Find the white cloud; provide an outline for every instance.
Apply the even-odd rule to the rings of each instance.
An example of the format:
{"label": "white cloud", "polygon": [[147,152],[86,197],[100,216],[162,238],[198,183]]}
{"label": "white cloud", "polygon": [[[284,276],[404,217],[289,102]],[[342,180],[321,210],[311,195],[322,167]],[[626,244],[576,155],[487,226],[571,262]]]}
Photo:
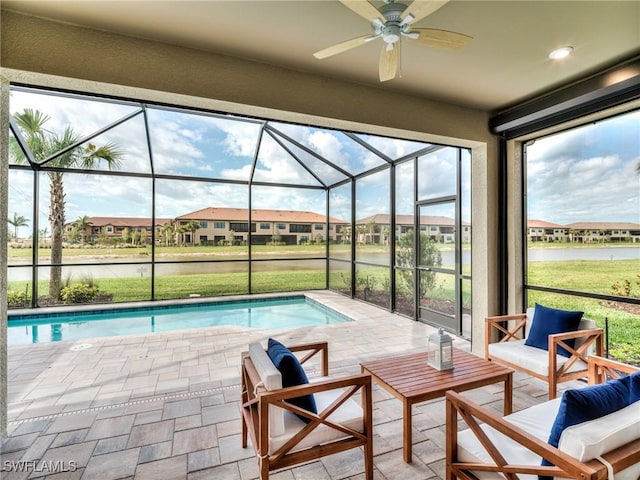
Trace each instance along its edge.
{"label": "white cloud", "polygon": [[252,208],[267,209],[296,210],[310,211],[322,214],[326,214],[326,197],[324,191],[292,188],[284,188],[260,186],[253,187],[252,196]]}
{"label": "white cloud", "polygon": [[564,158],[556,160],[550,159],[533,165],[528,174],[528,187],[529,217],[556,223],[563,224],[581,221],[640,222],[640,177],[635,171],[636,159],[624,163],[617,154],[608,156],[579,159]]}
{"label": "white cloud", "polygon": [[203,152],[191,142],[202,136],[196,129],[186,129],[178,122],[174,120],[170,120],[163,115],[153,115],[153,120],[150,127],[152,139],[154,164],[156,171],[164,173],[183,172],[201,166],[201,160],[206,157]]}
{"label": "white cloud", "polygon": [[246,122],[229,120],[217,118],[206,118],[205,121],[210,123],[225,133],[224,145],[227,152],[235,156],[254,158],[258,137],[261,126],[258,124]]}

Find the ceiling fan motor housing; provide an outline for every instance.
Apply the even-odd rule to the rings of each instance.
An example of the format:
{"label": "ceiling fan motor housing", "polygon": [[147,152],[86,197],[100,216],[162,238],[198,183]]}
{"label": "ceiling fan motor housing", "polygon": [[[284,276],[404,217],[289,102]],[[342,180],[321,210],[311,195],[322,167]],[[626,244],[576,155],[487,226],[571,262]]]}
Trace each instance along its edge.
{"label": "ceiling fan motor housing", "polygon": [[402,24],[401,15],[407,7],[405,4],[397,2],[390,2],[380,7],[379,11],[384,16],[385,20],[384,24],[374,22],[374,28],[375,34],[381,36],[385,43],[389,44],[393,44],[399,41],[405,29],[405,25]]}

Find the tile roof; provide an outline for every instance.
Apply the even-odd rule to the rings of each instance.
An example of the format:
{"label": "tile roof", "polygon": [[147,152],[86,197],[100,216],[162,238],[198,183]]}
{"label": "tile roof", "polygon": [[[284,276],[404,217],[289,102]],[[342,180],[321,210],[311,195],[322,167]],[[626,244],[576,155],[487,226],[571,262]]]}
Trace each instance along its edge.
{"label": "tile roof", "polygon": [[[308,223],[324,223],[326,219],[325,215],[307,211],[287,210],[257,209],[251,209],[251,222],[284,222],[289,223],[293,222]],[[209,207],[192,212],[176,217],[176,220],[240,221],[244,222],[248,222],[248,210],[241,208],[228,208]],[[330,217],[330,223],[346,224],[348,222],[339,218]]]}
{"label": "tile roof", "polygon": [[527,227],[530,228],[546,228],[563,229],[568,227],[562,225],[544,221],[542,220],[541,220],[532,219],[527,221]]}
{"label": "tile roof", "polygon": [[[89,217],[88,222],[92,226],[99,227],[111,225],[118,227],[120,226],[125,227],[150,227],[152,223],[152,219],[143,217]],[[164,218],[156,218],[155,221],[156,226],[161,226],[171,219]],[[71,221],[66,223],[67,225],[75,222]]]}
{"label": "tile roof", "polygon": [[579,230],[640,230],[640,224],[636,223],[628,222],[576,222],[569,224],[564,227]]}

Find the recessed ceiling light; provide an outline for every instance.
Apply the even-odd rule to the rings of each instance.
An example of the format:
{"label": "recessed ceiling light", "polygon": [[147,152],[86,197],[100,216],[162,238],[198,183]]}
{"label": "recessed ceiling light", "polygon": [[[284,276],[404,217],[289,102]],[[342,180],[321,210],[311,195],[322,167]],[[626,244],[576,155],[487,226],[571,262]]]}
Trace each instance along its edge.
{"label": "recessed ceiling light", "polygon": [[565,46],[554,50],[549,53],[549,58],[555,60],[565,58],[571,54],[573,50],[573,47],[569,46]]}

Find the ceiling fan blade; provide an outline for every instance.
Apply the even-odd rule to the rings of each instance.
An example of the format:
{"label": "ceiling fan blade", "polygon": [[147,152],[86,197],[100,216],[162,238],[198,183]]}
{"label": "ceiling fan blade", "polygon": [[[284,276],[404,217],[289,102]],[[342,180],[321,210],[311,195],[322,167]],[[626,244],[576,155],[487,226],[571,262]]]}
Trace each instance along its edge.
{"label": "ceiling fan blade", "polygon": [[378,37],[374,35],[364,35],[334,45],[314,53],[313,56],[319,59],[323,59],[343,52],[352,48],[354,48],[364,44]]}
{"label": "ceiling fan blade", "polygon": [[401,16],[401,21],[402,25],[412,24],[424,18],[437,10],[446,4],[450,0],[414,0],[404,11]]}
{"label": "ceiling fan blade", "polygon": [[341,3],[362,17],[372,22],[377,18],[384,23],[384,17],[369,1],[365,0],[340,0]]}
{"label": "ceiling fan blade", "polygon": [[380,81],[382,82],[390,80],[396,77],[398,68],[399,52],[399,46],[395,45],[389,50],[387,44],[384,44],[381,51],[379,67],[379,73]]}
{"label": "ceiling fan blade", "polygon": [[[425,45],[453,50],[463,50],[474,38],[460,33],[436,29],[413,29],[408,33],[418,33],[419,35],[414,41]],[[412,39],[409,35],[408,38]]]}

